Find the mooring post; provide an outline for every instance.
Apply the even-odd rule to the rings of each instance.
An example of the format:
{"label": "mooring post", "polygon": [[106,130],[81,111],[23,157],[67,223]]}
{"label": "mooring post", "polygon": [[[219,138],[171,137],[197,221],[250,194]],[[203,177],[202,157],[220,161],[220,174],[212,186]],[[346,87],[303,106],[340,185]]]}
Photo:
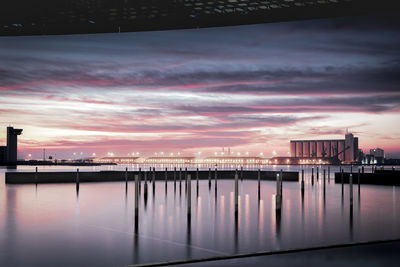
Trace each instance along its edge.
{"label": "mooring post", "polygon": [[141,168],[139,168],[138,172],[139,186],[139,194],[141,191]]}
{"label": "mooring post", "polygon": [[235,218],[239,217],[238,216],[238,175],[236,171],[235,176]]}
{"label": "mooring post", "polygon": [[326,187],[325,189],[326,184],[326,180],[325,182],[326,178],[326,169],[324,169],[323,172],[323,187],[324,193],[325,195]]}
{"label": "mooring post", "polygon": [[197,186],[198,188],[199,180],[199,168],[196,168],[196,176]]}
{"label": "mooring post", "polygon": [[182,168],[180,168],[179,173],[179,181],[181,187],[182,172]]}
{"label": "mooring post", "polygon": [[241,181],[243,181],[243,166],[241,166]]}
{"label": "mooring post", "polygon": [[319,168],[317,165],[316,169],[316,173],[317,183],[319,180]]}
{"label": "mooring post", "polygon": [[352,167],[350,169],[350,173],[352,173],[353,164],[352,166],[352,163],[350,167]]}
{"label": "mooring post", "polygon": [[208,180],[209,188],[211,187],[211,168],[209,168],[208,176]]}
{"label": "mooring post", "polygon": [[[139,176],[137,175],[135,175],[135,219],[139,218],[138,217],[139,212],[138,208],[139,196],[139,186],[140,188],[139,181]],[[136,221],[137,223],[137,220]]]}
{"label": "mooring post", "polygon": [[176,167],[174,167],[174,175],[173,173],[174,181],[174,187],[176,187]]}
{"label": "mooring post", "polygon": [[155,189],[155,168],[153,167],[152,184],[153,182],[153,193]]}
{"label": "mooring post", "polygon": [[191,214],[191,174],[188,174],[187,177],[187,208],[188,218],[190,218]]}
{"label": "mooring post", "polygon": [[364,173],[364,166],[362,166],[362,173]]}
{"label": "mooring post", "polygon": [[330,183],[330,166],[328,166],[328,183]]}
{"label": "mooring post", "polygon": [[38,182],[38,167],[36,167],[35,170],[35,183],[37,186]]}
{"label": "mooring post", "polygon": [[344,182],[343,177],[344,173],[343,175],[343,169],[341,169],[341,178],[342,192],[342,197],[344,193]]}
{"label": "mooring post", "polygon": [[276,207],[276,211],[280,211],[281,209],[281,196],[280,194],[281,190],[280,186],[281,187],[280,177],[279,173],[277,173],[276,180],[277,184],[276,185],[276,194],[275,201]]}
{"label": "mooring post", "polygon": [[144,198],[146,199],[148,194],[148,190],[147,179],[147,173],[148,172],[144,171],[144,181],[145,179],[144,188]]}
{"label": "mooring post", "polygon": [[304,169],[302,169],[302,173],[301,184],[301,191],[304,192]]}
{"label": "mooring post", "polygon": [[258,198],[260,198],[260,186],[261,172],[259,167],[258,172]]}
{"label": "mooring post", "polygon": [[80,183],[79,178],[79,168],[77,168],[76,177],[76,190],[79,191],[79,181]]}
{"label": "mooring post", "polygon": [[185,185],[186,187],[185,188],[187,189],[187,178],[188,180],[187,171],[187,167],[185,167],[185,171],[184,176],[185,174],[184,178],[185,176]]}
{"label": "mooring post", "polygon": [[152,172],[152,167],[150,167],[149,170],[149,181],[151,184],[152,180],[150,176]]}
{"label": "mooring post", "polygon": [[168,170],[169,169],[165,168],[165,183],[166,187],[167,185],[168,176],[167,178],[168,175]]}
{"label": "mooring post", "polygon": [[128,186],[128,168],[126,167],[125,173],[125,177],[126,187]]}
{"label": "mooring post", "polygon": [[217,186],[217,168],[215,168],[215,189]]}
{"label": "mooring post", "polygon": [[350,174],[349,179],[350,195],[350,206],[353,207],[353,179],[352,174]]}
{"label": "mooring post", "polygon": [[312,178],[311,176],[312,180],[312,185],[314,185],[314,167],[312,167]]}
{"label": "mooring post", "polygon": [[280,194],[282,200],[282,190],[283,176],[283,171],[281,168],[280,173]]}
{"label": "mooring post", "polygon": [[357,176],[358,180],[357,178],[358,182],[358,192],[360,192],[360,175],[361,177],[360,173],[360,169],[358,167],[358,178]]}

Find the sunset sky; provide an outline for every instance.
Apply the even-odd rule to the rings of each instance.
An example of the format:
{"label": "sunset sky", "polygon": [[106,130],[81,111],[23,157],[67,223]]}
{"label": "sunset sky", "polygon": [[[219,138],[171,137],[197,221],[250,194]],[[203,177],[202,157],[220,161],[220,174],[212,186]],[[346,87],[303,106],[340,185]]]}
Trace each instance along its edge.
{"label": "sunset sky", "polygon": [[388,156],[400,157],[400,20],[392,17],[347,18],[190,30],[110,34],[20,37],[0,37],[0,145],[5,145],[6,125],[25,129],[19,139],[20,157],[26,157],[30,152],[33,158],[41,157],[43,147],[58,158],[73,158],[73,153],[89,156],[93,153],[101,157],[108,152],[121,156],[136,152],[147,155],[157,152],[181,152],[187,155],[200,151],[204,154],[230,147],[232,151],[256,153],[287,155],[290,139],[315,139],[344,138],[346,127],[358,137],[363,151],[376,147],[384,148]]}

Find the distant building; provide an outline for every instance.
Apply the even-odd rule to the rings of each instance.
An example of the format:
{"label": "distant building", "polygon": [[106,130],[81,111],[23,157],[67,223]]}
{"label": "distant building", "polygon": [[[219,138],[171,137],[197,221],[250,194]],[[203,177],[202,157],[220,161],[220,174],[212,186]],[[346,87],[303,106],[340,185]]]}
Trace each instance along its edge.
{"label": "distant building", "polygon": [[150,157],[145,159],[144,163],[147,164],[193,164],[195,163],[195,159],[194,157],[176,156],[178,157],[170,156],[164,156],[166,157],[160,156],[156,156],[154,157]]}
{"label": "distant building", "polygon": [[365,155],[364,159],[363,159],[362,163],[367,164],[381,164],[385,163],[385,157],[384,150],[379,148],[374,148],[376,149],[370,149],[370,154]]}
{"label": "distant building", "polygon": [[94,158],[88,159],[95,163],[103,163],[107,164],[107,163],[126,164],[134,164],[139,163],[138,161],[139,157],[105,157],[101,158]]}
{"label": "distant building", "polygon": [[263,163],[265,164],[266,160],[260,157],[244,156],[215,156],[211,157],[207,157],[203,159],[199,159],[196,163],[205,164],[218,164],[237,165],[259,165]]}
{"label": "distant building", "polygon": [[353,136],[350,132],[345,135],[345,139],[323,140],[290,140],[290,153],[292,158],[312,159],[337,158],[342,162],[347,163],[358,161],[358,138]]}
{"label": "distant building", "polygon": [[370,155],[374,156],[376,158],[378,157],[385,158],[384,150],[379,148],[374,148],[376,149],[370,149]]}
{"label": "distant building", "polygon": [[5,163],[6,161],[6,151],[7,147],[5,146],[0,146],[0,163]]}
{"label": "distant building", "polygon": [[17,136],[22,134],[23,129],[15,129],[12,127],[7,127],[7,146],[4,146],[0,147],[0,162],[1,164],[14,165],[17,163]]}

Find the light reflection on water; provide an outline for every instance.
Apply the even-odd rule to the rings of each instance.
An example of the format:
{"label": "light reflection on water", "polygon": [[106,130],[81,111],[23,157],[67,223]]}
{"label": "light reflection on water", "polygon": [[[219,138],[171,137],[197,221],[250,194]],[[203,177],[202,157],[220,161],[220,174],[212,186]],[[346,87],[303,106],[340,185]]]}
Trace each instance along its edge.
{"label": "light reflection on water", "polygon": [[[196,180],[192,180],[192,203],[190,221],[187,216],[187,193],[184,180],[174,188],[174,182],[157,181],[154,192],[152,183],[148,184],[148,197],[145,201],[143,186],[141,190],[137,234],[135,234],[134,199],[134,182],[129,182],[127,191],[124,182],[94,183],[81,183],[78,195],[74,184],[4,185],[4,170],[0,175],[0,266],[23,266],[27,265],[48,266],[121,266],[129,264],[203,257],[270,250],[293,248],[400,237],[400,187],[362,185],[360,190],[354,185],[354,201],[352,213],[349,204],[349,186],[345,185],[343,193],[341,185],[334,184],[333,173],[339,169],[331,167],[331,180],[327,181],[324,195],[322,168],[318,179],[311,183],[311,168],[305,168],[305,192],[301,195],[300,182],[283,182],[282,214],[275,213],[274,195],[276,191],[276,184],[272,181],[261,181],[261,195],[258,199],[257,180],[239,182],[239,216],[236,222],[234,214],[234,180],[219,180],[216,195],[213,178],[210,189],[207,180],[200,180],[197,194]],[[49,170],[75,169],[66,167],[43,167]],[[83,170],[98,170],[99,167],[79,167]],[[17,171],[32,170],[32,167],[23,167]],[[276,166],[275,169],[287,169],[287,166]],[[299,170],[297,166],[290,166],[290,170]],[[125,166],[112,166],[123,170]]]}

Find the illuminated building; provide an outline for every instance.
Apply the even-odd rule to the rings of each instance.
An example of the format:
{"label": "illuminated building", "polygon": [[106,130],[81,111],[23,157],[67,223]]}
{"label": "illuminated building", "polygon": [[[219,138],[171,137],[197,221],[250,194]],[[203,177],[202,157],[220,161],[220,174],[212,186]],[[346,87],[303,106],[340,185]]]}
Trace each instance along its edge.
{"label": "illuminated building", "polygon": [[328,158],[333,159],[337,158],[340,162],[349,163],[353,162],[358,161],[358,138],[353,136],[350,132],[345,135],[345,139],[323,140],[290,140],[290,153],[291,157],[295,158],[312,159],[326,159]]}
{"label": "illuminated building", "polygon": [[199,163],[204,164],[223,164],[242,165],[261,165],[263,160],[262,158],[258,157],[249,157],[229,156],[217,156],[213,157],[207,157],[203,159],[201,159]]}
{"label": "illuminated building", "polygon": [[195,157],[191,157],[179,156],[175,157],[171,156],[162,157],[164,156],[157,156],[155,157],[150,157],[145,159],[144,162],[144,163],[149,164],[194,164],[195,162]]}
{"label": "illuminated building", "polygon": [[139,157],[105,157],[101,158],[94,158],[93,161],[95,163],[108,163],[125,164],[133,164],[140,163],[139,161]]}

